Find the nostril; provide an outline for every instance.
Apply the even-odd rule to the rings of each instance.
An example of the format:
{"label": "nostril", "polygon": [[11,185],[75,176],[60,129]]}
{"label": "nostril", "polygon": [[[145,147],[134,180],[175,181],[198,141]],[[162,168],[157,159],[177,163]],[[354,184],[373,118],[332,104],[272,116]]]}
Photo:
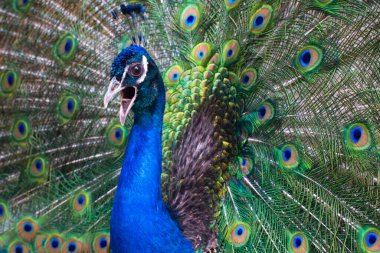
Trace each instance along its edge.
{"label": "nostril", "polygon": [[116,90],[117,88],[121,86],[120,82],[116,80],[116,77],[112,77],[114,78],[111,80],[111,83],[109,87],[110,91],[112,91],[112,92]]}
{"label": "nostril", "polygon": [[114,83],[112,86],[111,90],[113,91],[117,89],[116,88],[120,85],[118,83]]}

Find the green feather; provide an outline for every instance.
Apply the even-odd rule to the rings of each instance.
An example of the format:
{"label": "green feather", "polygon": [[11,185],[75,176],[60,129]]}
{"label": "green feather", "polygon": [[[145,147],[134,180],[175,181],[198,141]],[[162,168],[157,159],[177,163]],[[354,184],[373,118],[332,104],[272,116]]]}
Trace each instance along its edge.
{"label": "green feather", "polygon": [[[145,47],[160,69],[166,89],[166,102],[162,135],[163,173],[161,178],[163,198],[174,215],[184,215],[176,220],[184,234],[190,238],[196,252],[205,252],[216,246],[218,252],[377,252],[380,239],[379,225],[380,121],[379,61],[380,55],[378,34],[380,7],[375,1],[337,0],[307,0],[185,1],[153,0],[141,1],[146,9],[145,19],[133,24],[130,18],[120,17],[113,19],[110,13],[120,5],[114,1],[32,1],[9,0],[0,5],[0,238],[0,251],[16,252],[16,246],[27,252],[66,252],[71,242],[87,252],[108,252],[110,248],[109,223],[113,199],[123,157],[133,119],[128,117],[124,126],[118,123],[119,104],[111,103],[108,109],[103,109],[103,95],[109,83],[111,64],[118,52],[131,45],[136,34],[143,34],[147,42]],[[183,217],[204,222],[192,231],[183,222]],[[26,222],[30,223],[36,234],[24,231]],[[174,206],[195,212],[175,212]],[[208,234],[197,234],[200,227],[208,229]],[[182,197],[182,203],[174,202],[174,196]],[[208,210],[197,210],[205,202]],[[192,215],[201,211],[200,217]]]}

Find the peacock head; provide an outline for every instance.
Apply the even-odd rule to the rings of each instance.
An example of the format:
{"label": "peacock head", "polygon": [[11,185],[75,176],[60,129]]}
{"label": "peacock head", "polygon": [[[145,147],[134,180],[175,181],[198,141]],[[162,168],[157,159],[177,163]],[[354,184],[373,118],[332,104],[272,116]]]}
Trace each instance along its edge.
{"label": "peacock head", "polygon": [[104,98],[104,106],[107,107],[110,101],[118,94],[120,94],[120,109],[119,116],[121,124],[124,124],[127,116],[131,109],[136,113],[145,110],[153,105],[160,91],[159,85],[163,83],[158,81],[161,77],[158,68],[146,50],[142,47],[135,45],[131,45],[118,54],[112,64],[111,75],[111,81],[108,87],[107,92]]}

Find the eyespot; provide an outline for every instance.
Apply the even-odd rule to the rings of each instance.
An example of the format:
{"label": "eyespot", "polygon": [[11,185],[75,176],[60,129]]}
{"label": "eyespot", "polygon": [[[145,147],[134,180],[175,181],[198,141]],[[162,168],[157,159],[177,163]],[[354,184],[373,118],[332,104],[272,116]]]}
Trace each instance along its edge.
{"label": "eyespot", "polygon": [[356,123],[349,125],[346,129],[346,138],[348,146],[349,149],[356,150],[363,150],[368,149],[371,145],[371,136],[367,126],[361,123]]}
{"label": "eyespot", "polygon": [[45,247],[46,242],[48,238],[47,235],[38,235],[36,239],[34,244],[35,248],[36,249],[38,253],[45,253],[44,247]]}
{"label": "eyespot", "polygon": [[192,57],[195,61],[197,65],[201,66],[205,66],[209,59],[211,55],[211,52],[212,48],[210,44],[205,42],[203,42],[196,45],[192,50],[192,54],[191,52]]}
{"label": "eyespot", "polygon": [[250,230],[249,225],[243,222],[237,222],[230,226],[230,227],[228,231],[227,238],[226,238],[229,243],[235,247],[241,247],[245,245],[248,241],[250,236]]}
{"label": "eyespot", "polygon": [[61,61],[62,62],[67,62],[71,60],[74,56],[77,49],[77,41],[73,35],[69,34],[65,34],[59,38],[54,47],[54,54],[57,60]]}
{"label": "eyespot", "polygon": [[26,140],[29,136],[30,132],[30,128],[29,121],[26,118],[22,119],[16,120],[12,128],[12,130],[13,136],[16,141],[22,141]]}
{"label": "eyespot", "polygon": [[273,106],[270,102],[263,102],[258,109],[257,114],[257,119],[260,124],[265,123],[273,119],[275,112],[275,110]]}
{"label": "eyespot", "polygon": [[112,145],[118,147],[122,146],[125,142],[127,133],[126,132],[126,128],[123,126],[119,124],[115,124],[117,125],[114,125],[109,128],[107,136],[108,136],[108,142]]}
{"label": "eyespot", "polygon": [[257,78],[257,72],[254,68],[250,68],[241,73],[240,80],[240,81],[243,87],[244,88],[248,89],[252,87],[252,85],[256,82]]}
{"label": "eyespot", "polygon": [[291,144],[286,144],[280,149],[279,156],[280,165],[281,167],[290,169],[295,168],[299,165],[299,155],[297,150],[295,146]]}
{"label": "eyespot", "polygon": [[9,247],[8,252],[11,253],[29,253],[30,251],[30,250],[25,243],[24,243],[20,241],[16,241],[12,243]]}
{"label": "eyespot", "polygon": [[311,71],[318,67],[321,63],[322,62],[323,54],[322,50],[314,46],[306,46],[299,51],[296,57],[296,65],[299,71],[303,73],[306,73]]}
{"label": "eyespot", "polygon": [[253,167],[253,163],[251,159],[252,158],[246,157],[239,157],[239,164],[240,170],[243,176],[244,176],[248,175],[251,171]]}
{"label": "eyespot", "polygon": [[60,253],[60,250],[63,243],[63,239],[60,235],[56,234],[52,234],[45,243],[45,247],[47,251],[47,252],[52,253]]}
{"label": "eyespot", "polygon": [[262,8],[261,8],[255,12],[255,14],[251,17],[250,22],[250,29],[251,33],[255,34],[259,34],[263,32],[267,27],[271,19],[273,10],[271,6],[269,5],[263,5]]}
{"label": "eyespot", "polygon": [[198,26],[201,18],[201,13],[198,6],[196,5],[191,4],[184,8],[180,17],[180,26],[184,29],[188,31],[192,31],[193,30]]}
{"label": "eyespot", "polygon": [[0,223],[4,221],[5,221],[6,217],[7,219],[8,212],[8,208],[6,204],[2,202],[0,202]]}
{"label": "eyespot", "polygon": [[223,61],[226,66],[236,61],[238,58],[240,50],[240,46],[238,41],[236,40],[231,40],[227,42],[226,42],[223,48]]}
{"label": "eyespot", "polygon": [[81,192],[74,196],[73,201],[73,208],[77,213],[81,213],[82,212],[88,207],[89,207],[90,203],[90,196],[88,193],[84,192]]}
{"label": "eyespot", "polygon": [[20,82],[20,77],[18,73],[16,71],[8,70],[9,71],[5,71],[0,80],[1,82],[0,89],[0,93],[6,94],[10,94],[14,92],[17,88]]}
{"label": "eyespot", "polygon": [[109,252],[110,244],[110,237],[108,233],[103,233],[96,235],[93,241],[93,250],[98,253],[107,253]]}
{"label": "eyespot", "polygon": [[374,227],[370,227],[362,231],[360,241],[361,239],[361,247],[365,249],[367,253],[368,252],[380,252],[380,230]]}
{"label": "eyespot", "polygon": [[35,158],[31,160],[28,166],[28,174],[33,178],[39,178],[43,177],[46,173],[47,170],[46,161],[43,157],[35,157]]}
{"label": "eyespot", "polygon": [[78,111],[79,109],[79,101],[76,97],[72,96],[63,96],[65,97],[61,98],[59,105],[59,113],[62,118],[66,120],[68,120],[74,117]]}
{"label": "eyespot", "polygon": [[30,242],[34,240],[38,233],[39,233],[40,229],[39,225],[33,219],[29,218],[23,218],[17,225],[17,232],[20,238],[27,242]]}
{"label": "eyespot", "polygon": [[241,0],[225,0],[225,2],[227,10],[231,10],[238,6]]}
{"label": "eyespot", "polygon": [[31,0],[13,0],[13,7],[15,11],[22,14],[26,14],[29,10],[31,6],[33,1]]}
{"label": "eyespot", "polygon": [[62,247],[62,253],[72,253],[83,252],[84,246],[82,242],[74,238],[73,238],[64,242],[63,246]]}
{"label": "eyespot", "polygon": [[164,80],[165,84],[170,86],[179,82],[181,76],[183,72],[183,69],[178,65],[174,65],[170,67],[169,67],[165,74]]}
{"label": "eyespot", "polygon": [[290,236],[290,243],[289,241],[290,248],[289,246],[290,250],[288,251],[295,253],[303,253],[308,252],[308,241],[305,235],[301,232],[296,232]]}
{"label": "eyespot", "polygon": [[135,77],[140,77],[142,75],[143,71],[143,67],[141,63],[133,63],[130,67],[129,65],[128,74]]}

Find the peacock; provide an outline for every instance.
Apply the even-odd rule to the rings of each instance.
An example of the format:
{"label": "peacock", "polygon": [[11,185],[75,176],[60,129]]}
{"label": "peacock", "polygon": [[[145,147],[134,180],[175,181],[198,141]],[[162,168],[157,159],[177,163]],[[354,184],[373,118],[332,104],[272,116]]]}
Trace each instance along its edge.
{"label": "peacock", "polygon": [[107,0],[3,0],[0,7],[0,253],[90,253],[138,253],[283,252],[297,253],[312,252],[380,252],[380,4],[377,0],[145,0],[137,1]]}

